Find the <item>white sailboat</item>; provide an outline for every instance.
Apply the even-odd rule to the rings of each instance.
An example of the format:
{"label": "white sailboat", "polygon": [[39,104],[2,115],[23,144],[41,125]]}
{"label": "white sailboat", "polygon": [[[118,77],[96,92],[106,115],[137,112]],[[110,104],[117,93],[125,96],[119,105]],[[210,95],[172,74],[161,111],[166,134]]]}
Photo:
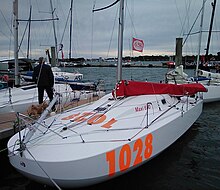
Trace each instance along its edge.
{"label": "white sailboat", "polygon": [[[199,55],[198,53],[197,65],[197,69],[196,71],[197,77],[200,83],[201,83],[208,89],[208,93],[204,93],[204,102],[207,103],[211,102],[220,101],[220,74],[206,71],[198,68],[199,62]],[[213,4],[212,2],[213,9],[211,22],[210,26],[208,42],[206,50],[206,56],[208,56],[209,45],[212,31],[212,27],[214,16],[215,9],[216,5],[216,0],[214,0]],[[204,11],[205,2],[203,4],[203,9]],[[202,35],[202,32],[200,32],[200,35]],[[201,27],[202,29],[202,25],[201,23]],[[203,16],[202,19],[203,21]]]}
{"label": "white sailboat", "polygon": [[[56,83],[63,83],[78,82],[82,81],[83,77],[83,74],[76,71],[77,72],[66,72],[61,70],[60,68],[55,66],[51,68],[54,75],[54,79]],[[21,75],[21,78],[28,82],[32,81],[32,77],[33,71],[29,71],[25,73],[26,74]]]}
{"label": "white sailboat", "polygon": [[[171,71],[166,74],[166,79],[168,83],[184,84],[185,83],[199,83],[203,84],[208,91],[203,94],[204,103],[208,103],[213,102],[220,101],[220,74],[206,71],[204,70],[199,69],[200,55],[201,43],[202,35],[203,21],[205,4],[205,0],[203,0],[202,9],[199,38],[198,49],[197,61],[196,68],[195,77],[190,77],[185,73],[183,69],[183,65],[178,64],[178,65],[175,69]],[[216,0],[214,0],[214,7],[216,3]]]}
{"label": "white sailboat", "polygon": [[86,105],[68,110],[61,114],[57,114],[46,119],[45,116],[52,106],[52,102],[39,120],[34,123],[26,123],[26,128],[13,136],[8,142],[9,161],[20,172],[29,178],[44,184],[54,185],[59,189],[66,188],[87,186],[111,179],[135,168],[152,159],[172,144],[188,130],[197,119],[202,111],[203,101],[199,93],[207,90],[200,84],[186,84],[182,85],[151,83],[147,82],[127,81],[121,80],[123,27],[124,5],[124,0],[120,0],[119,37],[118,65],[117,84],[113,91],[92,104]]}
{"label": "white sailboat", "polygon": [[167,73],[166,75],[166,79],[168,83],[184,84],[185,83],[200,83],[204,85],[204,86],[208,91],[204,93],[203,92],[203,97],[204,103],[208,103],[213,102],[220,101],[220,75],[219,73],[215,73],[202,70],[199,69],[198,72],[198,76],[196,77],[190,77],[184,72],[182,64],[173,70]]}

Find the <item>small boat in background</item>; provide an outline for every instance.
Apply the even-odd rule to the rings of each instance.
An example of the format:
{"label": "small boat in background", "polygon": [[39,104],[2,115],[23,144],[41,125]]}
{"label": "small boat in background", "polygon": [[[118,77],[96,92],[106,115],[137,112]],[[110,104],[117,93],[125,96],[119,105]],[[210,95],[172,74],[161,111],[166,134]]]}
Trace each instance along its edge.
{"label": "small boat in background", "polygon": [[[16,87],[12,88],[6,88],[1,90],[0,93],[0,114],[6,114],[10,112],[22,112],[22,113],[26,112],[29,106],[38,104],[38,97],[37,88],[35,84],[34,85],[30,85],[24,86],[17,88]],[[84,90],[78,91],[80,90],[74,90],[74,92],[68,84],[55,84],[54,87],[54,92],[60,94],[60,97],[58,101],[57,100],[57,105],[61,105],[65,106],[65,105],[73,103],[75,101],[86,100],[90,100],[94,97],[101,97],[106,93],[103,91],[94,91]],[[45,92],[44,100],[49,103],[49,99]]]}
{"label": "small boat in background", "polygon": [[[54,75],[55,81],[57,83],[62,83],[77,82],[81,81],[83,78],[83,74],[80,73],[76,71],[72,73],[70,72],[66,72],[61,70],[60,68],[56,67],[52,67],[52,71]],[[26,81],[32,82],[32,77],[33,71],[27,71],[26,73],[21,75],[21,78],[25,80]]]}

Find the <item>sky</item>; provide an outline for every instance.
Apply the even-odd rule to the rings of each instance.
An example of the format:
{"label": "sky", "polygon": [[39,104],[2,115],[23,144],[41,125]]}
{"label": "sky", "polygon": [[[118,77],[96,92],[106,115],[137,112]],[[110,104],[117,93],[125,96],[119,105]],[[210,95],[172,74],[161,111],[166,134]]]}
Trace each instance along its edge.
{"label": "sky", "polygon": [[[124,38],[124,51],[123,56],[161,55],[175,55],[175,50],[176,38],[181,37],[185,40],[187,34],[195,21],[200,9],[201,9],[203,0],[125,0],[125,15]],[[73,0],[73,15],[72,46],[71,57],[97,58],[101,57],[104,58],[117,57],[118,10],[119,3],[109,9],[93,13],[92,11],[93,7],[100,8],[109,5],[116,0]],[[45,51],[55,44],[53,26],[53,21],[31,21],[30,54],[30,58],[37,58],[41,56],[46,56]],[[0,0],[0,57],[6,57],[13,58],[14,45],[13,34],[13,14],[12,10],[13,4],[13,0]],[[70,20],[68,18],[70,7],[70,0],[52,0],[54,16],[60,20],[54,22],[58,46],[63,43],[64,58],[68,58],[70,42],[69,31]],[[50,0],[18,0],[19,4],[19,19],[27,20],[29,18],[30,6],[32,6],[32,19],[46,19],[51,18],[51,7]],[[202,37],[201,54],[205,54],[207,39],[211,15],[211,2],[215,0],[206,0],[205,6]],[[21,43],[19,57],[27,57],[27,36],[28,30],[24,33],[27,23],[24,21],[19,21],[19,44]],[[183,47],[183,54],[192,55],[198,53],[198,44],[199,35],[195,34],[190,36]],[[220,50],[220,32],[213,32],[210,48],[209,52],[216,55]],[[144,49],[143,53],[131,51],[131,40],[133,36],[144,41]],[[220,20],[216,20],[220,15],[220,4],[218,1],[216,6],[215,20],[213,26],[213,31],[220,31]],[[201,16],[199,16],[192,31],[198,33],[201,20]],[[58,56],[61,57],[61,51]]]}

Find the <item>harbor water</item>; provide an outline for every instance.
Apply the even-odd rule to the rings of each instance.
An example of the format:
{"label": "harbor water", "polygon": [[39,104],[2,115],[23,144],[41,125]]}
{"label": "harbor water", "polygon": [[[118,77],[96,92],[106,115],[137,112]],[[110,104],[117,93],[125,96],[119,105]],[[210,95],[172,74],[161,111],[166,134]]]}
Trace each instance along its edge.
{"label": "harbor water", "polygon": [[[140,190],[176,190],[215,190],[220,189],[220,102],[205,104],[204,107],[203,112],[199,118],[189,130],[171,146],[155,158],[130,172],[118,177],[103,183],[81,189],[92,190],[123,190],[127,189]],[[10,164],[7,157],[7,151],[0,152],[0,190],[55,190],[56,188],[42,185],[28,179],[16,171]],[[105,89],[110,92],[116,81],[116,67],[85,67],[76,69],[81,73],[84,74],[84,79],[87,80],[97,81],[101,79],[105,81]],[[128,79],[157,82],[165,80],[165,73],[169,70],[166,68],[160,68],[156,67],[146,68],[132,68],[123,68],[123,79]],[[0,147],[1,150],[6,147],[7,139],[0,142]],[[194,73],[193,70],[185,70],[192,77]],[[73,68],[65,68],[66,71],[73,71]]]}

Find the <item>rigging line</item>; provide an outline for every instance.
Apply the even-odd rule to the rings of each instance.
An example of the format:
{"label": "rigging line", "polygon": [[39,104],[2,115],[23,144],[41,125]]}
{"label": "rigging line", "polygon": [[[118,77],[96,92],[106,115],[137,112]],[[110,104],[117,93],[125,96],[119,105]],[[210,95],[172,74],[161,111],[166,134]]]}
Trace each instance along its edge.
{"label": "rigging line", "polygon": [[[103,133],[117,131],[130,131],[135,130],[142,129],[142,127],[133,127],[131,128],[126,128],[114,129],[110,129],[96,130],[91,131],[87,132],[81,133],[80,134],[74,131],[71,132],[73,132],[77,135],[88,135],[95,134],[100,133],[98,134]],[[70,137],[76,137],[74,136],[67,136]],[[85,141],[83,142],[87,142],[89,141]]]}
{"label": "rigging line", "polygon": [[117,18],[117,15],[119,7],[118,7],[116,12],[116,16],[115,17],[112,31],[109,45],[107,55],[107,59],[109,57],[110,47],[111,49],[111,44],[113,37],[115,27]]}
{"label": "rigging line", "polygon": [[[11,49],[12,43],[13,33],[11,33],[10,38],[9,44],[8,55],[9,59],[11,56]],[[11,26],[13,26],[13,21],[11,19]]]}
{"label": "rigging line", "polygon": [[125,142],[126,140],[126,142],[130,140],[127,139],[115,139],[111,140],[96,140],[92,141],[92,140],[84,142],[87,143],[105,143],[110,142],[108,143],[117,142]]}
{"label": "rigging line", "polygon": [[[116,104],[119,102],[115,101],[115,103],[108,108],[110,109],[106,108],[106,109],[95,121],[100,118],[105,114],[111,110],[115,108],[113,107],[118,105]],[[121,101],[120,99],[119,101]],[[123,102],[122,101],[122,103],[123,103]],[[108,107],[108,104],[107,105]],[[98,111],[98,113],[99,113],[99,112]]]}
{"label": "rigging line", "polygon": [[175,0],[175,4],[177,11],[178,15],[182,28],[180,34],[182,33],[183,27],[182,21],[180,15],[179,9],[178,9],[176,0]]}
{"label": "rigging line", "polygon": [[[105,143],[120,142],[131,141],[128,139],[113,139],[111,140],[90,140],[82,142],[73,142],[69,143],[57,144],[49,144],[49,143],[45,145],[50,146],[50,145],[53,146],[68,145],[74,145],[84,143]],[[45,144],[39,144],[42,146]]]}
{"label": "rigging line", "polygon": [[116,0],[116,1],[109,5],[105,7],[97,9],[94,9],[91,11],[95,12],[104,10],[109,8],[113,6],[119,2],[121,0]]}
{"label": "rigging line", "polygon": [[13,34],[13,33],[4,15],[1,9],[0,10],[0,11],[2,15],[7,26],[11,34]]}
{"label": "rigging line", "polygon": [[[203,6],[202,6],[193,24],[189,31],[187,36],[182,45],[183,47],[185,43],[190,35],[193,28],[194,27],[197,20],[199,16],[203,9]],[[204,4],[205,4],[207,0],[205,0]]]}
{"label": "rigging line", "polygon": [[70,15],[70,11],[69,11],[66,22],[64,28],[64,29],[60,42],[60,44],[62,44],[64,36],[67,26],[69,19]]}
{"label": "rigging line", "polygon": [[144,127],[138,132],[133,136],[129,139],[132,139],[142,132],[144,129],[148,129],[153,123],[166,113],[173,108],[179,103],[181,102],[179,100],[177,103],[166,110],[153,120],[149,125]]}
{"label": "rigging line", "polygon": [[73,43],[73,48],[72,46],[73,50],[73,54],[75,51],[75,57],[79,57],[78,56],[80,52],[78,51],[83,48],[81,48],[82,45],[79,41],[79,36],[78,38],[79,34],[78,35],[79,31],[75,29],[79,29],[80,27],[79,28],[78,17],[76,7],[76,1],[74,1],[73,10],[74,16],[73,14],[75,23],[74,26],[75,30],[74,30],[75,32],[73,36],[75,35],[75,40],[74,42],[76,43]]}
{"label": "rigging line", "polygon": [[132,15],[131,14],[128,6],[126,2],[126,5],[127,9],[126,9],[130,17],[132,26],[134,31],[134,35],[137,36],[137,32],[136,32],[134,23],[132,17]]}
{"label": "rigging line", "polygon": [[[33,121],[35,121],[35,123],[31,126],[35,126],[33,125],[37,124],[48,130],[51,132],[52,132],[57,135],[63,139],[66,138],[53,130],[49,128],[51,126],[49,125],[44,125],[40,123],[39,123],[33,119],[32,118],[20,113],[21,116],[25,118],[27,118]],[[38,130],[44,134],[46,132],[41,131],[38,127],[33,127]],[[28,122],[24,119],[22,118],[19,119],[21,119],[25,122],[27,122],[28,124],[32,124]],[[54,120],[52,122],[56,119],[55,117]]]}
{"label": "rigging line", "polygon": [[[158,95],[155,95],[156,100],[156,102],[160,111],[162,111],[160,106],[159,103],[157,96]],[[151,83],[154,93],[154,94],[157,94],[155,92],[154,85]]]}
{"label": "rigging line", "polygon": [[[198,32],[194,32],[189,34],[182,34],[185,35],[194,35],[200,33],[200,31],[196,31]],[[220,32],[220,30],[213,30],[212,33],[216,33]],[[210,31],[204,30],[201,31],[204,33],[208,33]]]}
{"label": "rigging line", "polygon": [[192,30],[195,25],[198,18],[202,10],[202,8],[201,8],[195,20],[188,33],[188,34],[183,43],[182,45],[183,47],[185,43],[190,35]]}
{"label": "rigging line", "polygon": [[[54,118],[51,123],[47,126],[46,131],[43,132],[44,135],[45,133],[46,135],[47,131],[49,131],[51,126],[53,125],[56,120],[56,118]],[[55,131],[54,129],[54,131],[52,130],[54,133]],[[64,137],[60,136],[63,138],[66,138]],[[57,134],[59,135],[58,132]]]}
{"label": "rigging line", "polygon": [[149,106],[150,104],[153,110],[153,116],[154,114],[154,108],[152,102],[147,102],[146,106],[147,104],[147,109],[145,114],[144,115],[144,116],[140,124],[141,126],[144,121],[146,117],[147,119],[147,126],[148,126],[149,112],[148,104]]}
{"label": "rigging line", "polygon": [[[86,119],[79,122],[75,123],[72,125],[68,126],[68,129],[75,127],[75,129],[78,129],[80,127],[80,128],[87,125],[89,123],[87,123],[89,119],[90,119],[96,115],[96,114],[101,112],[97,111],[92,114],[87,118],[84,118]],[[78,126],[81,124],[83,124],[84,122],[84,125]],[[104,115],[103,113],[99,118]],[[75,119],[73,119],[72,121],[73,123]]]}
{"label": "rigging line", "polygon": [[39,163],[31,153],[28,149],[27,147],[26,149],[27,151],[37,164],[40,168],[51,181],[55,186],[57,189],[62,190],[58,185],[48,174]]}
{"label": "rigging line", "polygon": [[[9,149],[7,148],[3,148],[5,149],[1,149],[0,152],[0,153],[5,151]],[[10,148],[14,146],[13,144],[12,146],[8,147]]]}
{"label": "rigging line", "polygon": [[173,105],[169,108],[166,110],[160,115],[152,121],[149,125],[150,126],[152,124],[158,119],[170,110],[175,107],[176,107],[176,105],[180,103],[180,99],[178,102],[177,100],[177,103]]}
{"label": "rigging line", "polygon": [[[110,111],[110,110],[114,109],[117,106],[117,107],[124,103],[124,102],[129,101],[124,99],[121,99],[119,101],[115,101],[115,103],[108,109],[102,114],[96,120],[103,116],[103,115]],[[120,104],[119,105],[117,105],[120,102]],[[123,102],[122,100],[124,100]],[[115,118],[117,118],[116,116]],[[132,118],[131,116],[130,118]],[[133,97],[132,97],[133,100]],[[99,113],[99,112],[96,112]],[[90,117],[91,118],[92,116]],[[121,101],[122,101],[122,102]],[[85,125],[84,126],[85,126]]]}
{"label": "rigging line", "polygon": [[[188,13],[185,18],[185,20],[183,26],[185,26],[186,21],[187,23],[187,30],[189,26],[190,15]],[[192,1],[189,0],[188,5],[188,7],[186,7],[186,12],[189,13],[191,9],[192,10],[191,8],[192,6]],[[182,29],[182,34],[183,32],[183,27]],[[194,1],[194,3],[195,3],[195,2]],[[187,6],[187,5],[186,4],[186,6]]]}
{"label": "rigging line", "polygon": [[[121,106],[123,103],[135,98],[136,97],[126,97],[128,98],[122,97],[124,98],[119,99],[119,101],[116,102],[116,104],[120,102],[120,103],[121,104],[112,106],[112,110],[114,108],[117,106],[125,107],[129,107],[127,106]],[[121,100],[124,100],[122,103]],[[118,99],[117,99],[117,100],[118,100]],[[115,107],[114,107],[114,106],[115,106]]]}
{"label": "rigging line", "polygon": [[24,39],[24,37],[26,33],[28,25],[28,21],[27,23],[22,36],[18,49],[18,53],[19,52]]}
{"label": "rigging line", "polygon": [[4,32],[0,31],[1,34],[2,32],[2,35],[6,37],[6,38],[10,40],[10,36],[9,38]]}
{"label": "rigging line", "polygon": [[[83,126],[85,126],[89,123],[86,123],[86,122],[97,114],[101,112],[99,111],[97,111],[95,112],[87,118],[84,120],[75,124],[71,125],[71,122],[69,127],[68,125],[68,129],[69,129],[73,127],[77,127],[74,129],[80,128],[78,127],[83,127],[78,125],[85,123],[84,124]],[[106,113],[112,109],[115,105],[113,105],[118,103],[118,101],[114,101],[116,102],[112,105],[114,106],[112,106],[99,116],[97,119],[101,117]],[[109,105],[106,103],[109,101],[107,101],[100,106],[99,107],[103,106],[105,104]],[[91,110],[94,111],[96,110]],[[74,119],[73,120],[74,122]]]}
{"label": "rigging line", "polygon": [[[186,14],[183,24],[181,21],[182,24],[182,27],[180,35],[183,33],[184,27],[186,22],[189,21],[189,16],[190,15]],[[191,0],[188,4],[188,6],[186,1],[185,0],[186,13],[190,12],[189,11],[191,6]],[[180,13],[179,16],[180,18]],[[181,20],[181,18],[179,19]]]}
{"label": "rigging line", "polygon": [[[87,121],[97,114],[97,113],[101,113],[98,111],[96,112],[91,115],[86,119],[80,122],[72,124],[72,122],[69,122],[69,124],[66,124],[68,128],[69,129],[73,127],[74,127],[78,126],[79,127],[83,127],[81,126],[79,126],[79,125]],[[108,100],[106,101],[100,106],[98,107],[101,107],[106,104],[108,105],[108,101],[109,102],[112,100]],[[65,113],[67,113],[71,111],[75,110],[78,108],[74,108],[72,109]],[[84,126],[88,124],[86,122]],[[74,120],[75,119],[71,120],[74,121]],[[93,109],[92,111],[94,111]]]}

